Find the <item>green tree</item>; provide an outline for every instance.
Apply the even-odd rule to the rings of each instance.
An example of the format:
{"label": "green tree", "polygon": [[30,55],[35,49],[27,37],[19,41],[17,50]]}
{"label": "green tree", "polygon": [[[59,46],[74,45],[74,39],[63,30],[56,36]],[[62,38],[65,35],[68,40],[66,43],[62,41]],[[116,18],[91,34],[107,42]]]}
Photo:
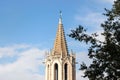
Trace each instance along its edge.
{"label": "green tree", "polygon": [[86,32],[86,28],[85,30],[82,26],[80,26],[74,30],[71,30],[71,33],[68,35],[72,38],[81,42],[89,43],[90,46],[88,50],[88,54],[89,58],[93,60],[91,64],[88,66],[87,67],[85,63],[79,64],[81,65],[80,70],[84,71],[84,76],[82,77],[88,77],[89,79],[90,80],[120,80],[120,0],[116,0],[113,5],[112,9],[108,10],[109,9],[105,9],[106,13],[104,14],[107,18],[107,20],[101,24],[102,29],[103,27],[103,32],[100,34],[103,35],[105,38],[105,40],[103,41],[98,40],[97,37],[98,36],[100,36],[96,34],[98,33],[94,33],[90,35],[89,36]]}

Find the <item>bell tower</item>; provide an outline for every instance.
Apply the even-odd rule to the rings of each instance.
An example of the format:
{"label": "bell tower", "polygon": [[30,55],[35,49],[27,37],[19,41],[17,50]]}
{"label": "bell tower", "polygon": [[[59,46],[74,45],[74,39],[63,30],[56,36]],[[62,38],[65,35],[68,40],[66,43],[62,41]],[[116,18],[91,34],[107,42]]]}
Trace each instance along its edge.
{"label": "bell tower", "polygon": [[66,41],[63,25],[62,22],[62,13],[60,12],[59,22],[58,25],[58,29],[57,31],[55,40],[53,49],[52,50],[50,53],[47,53],[47,56],[45,60],[46,69],[45,72],[45,80],[76,80],[76,68],[75,63],[76,57],[75,59],[75,55],[72,51],[69,55]]}

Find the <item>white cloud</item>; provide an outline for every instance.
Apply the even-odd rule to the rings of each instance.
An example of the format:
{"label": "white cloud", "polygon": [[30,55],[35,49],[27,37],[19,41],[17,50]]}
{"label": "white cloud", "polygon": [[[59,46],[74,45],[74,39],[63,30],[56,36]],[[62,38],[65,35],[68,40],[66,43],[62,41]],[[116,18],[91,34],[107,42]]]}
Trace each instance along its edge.
{"label": "white cloud", "polygon": [[[81,65],[83,61],[86,65],[88,65],[93,61],[91,60],[90,60],[87,54],[88,53],[82,52],[80,52],[76,54],[77,61],[79,64],[77,64],[78,69],[80,66],[80,63]],[[84,78],[82,77],[84,73],[84,72],[80,70],[78,71],[77,71],[76,75],[76,79],[79,80],[88,80],[88,78]]]}
{"label": "white cloud", "polygon": [[84,78],[82,77],[84,73],[83,71],[78,71],[77,74],[76,79],[79,80],[90,80],[88,78]]}
{"label": "white cloud", "polygon": [[18,53],[18,50],[19,52],[21,48],[21,50],[29,48],[31,46],[24,44],[16,45],[18,44],[16,44],[11,46],[0,47],[0,58],[6,56],[11,56],[9,57],[13,56]]}
{"label": "white cloud", "polygon": [[[26,48],[25,45],[16,45],[18,46],[14,46],[8,47],[0,48],[1,53],[0,54],[4,54],[2,53],[6,54],[3,56],[15,55],[19,55],[18,59],[12,63],[2,64],[0,64],[0,80],[44,80],[44,71],[42,67],[43,66],[45,66],[42,63],[44,56],[44,54],[45,50],[41,50],[37,48],[31,47],[29,45],[29,49],[28,46]],[[16,52],[17,50],[17,54],[14,54],[14,52]],[[21,50],[22,48],[22,51],[19,52],[19,50]],[[9,53],[10,50],[10,55]],[[1,57],[3,57],[2,55]],[[5,52],[6,51],[8,52]],[[40,74],[41,73],[43,74]]]}
{"label": "white cloud", "polygon": [[75,15],[75,20],[80,23],[84,25],[86,25],[90,28],[99,29],[100,28],[100,24],[105,20],[102,14],[101,13],[93,12],[89,12],[89,13],[82,15]]}
{"label": "white cloud", "polygon": [[115,0],[93,0],[100,3],[102,3],[113,4],[114,1],[117,1]]}
{"label": "white cloud", "polygon": [[79,62],[81,64],[83,62],[87,64],[88,66],[90,64],[92,60],[89,59],[88,54],[84,52],[81,52],[76,54],[77,62]]}
{"label": "white cloud", "polygon": [[100,0],[103,2],[107,2],[112,3],[116,0]]}
{"label": "white cloud", "polygon": [[99,35],[97,38],[99,40],[103,42],[104,40],[105,42],[105,36],[104,36],[100,34],[104,32],[102,30],[98,30],[100,31],[97,31],[98,36]]}
{"label": "white cloud", "polygon": [[[44,54],[46,50],[40,50],[39,48],[28,45],[14,45],[10,47],[8,46],[4,46],[4,48],[0,47],[1,51],[1,55],[3,50],[3,52],[8,50],[8,53],[4,53],[7,55],[1,56],[1,58],[5,56],[7,56],[11,57],[8,54],[10,49],[10,55],[18,55],[19,56],[14,62],[10,63],[9,62],[5,64],[1,64],[0,62],[0,80],[43,80],[45,79],[44,70],[45,68],[43,67],[45,67],[43,63],[42,63],[44,58],[45,54]],[[81,62],[80,63],[84,61],[85,63],[89,64],[90,62],[89,58],[88,58],[87,54],[81,52],[76,54],[77,58],[77,62]],[[78,71],[78,66],[79,66],[77,63],[77,70],[76,68],[77,73],[76,71],[77,80],[89,80],[86,78],[81,77],[83,74],[83,72],[79,70]],[[18,52],[16,53],[14,54],[14,52]],[[24,47],[25,46],[27,47]],[[12,53],[13,51],[13,54]]]}
{"label": "white cloud", "polygon": [[96,12],[89,12],[86,14],[83,15],[85,16],[77,15],[76,14],[75,19],[76,21],[81,23],[81,25],[85,25],[83,26],[87,27],[88,32],[87,30],[88,35],[89,34],[96,33],[100,36],[97,37],[98,40],[104,41],[104,36],[101,35],[101,34],[103,31],[102,27],[100,27],[101,23],[103,23],[105,21],[105,17],[100,13]]}
{"label": "white cloud", "polygon": [[90,46],[85,43],[78,41],[73,40],[75,41],[70,40],[72,41],[68,41],[68,45],[70,49],[71,47],[73,51],[74,50],[76,52],[80,51],[84,51],[88,49],[87,48]]}

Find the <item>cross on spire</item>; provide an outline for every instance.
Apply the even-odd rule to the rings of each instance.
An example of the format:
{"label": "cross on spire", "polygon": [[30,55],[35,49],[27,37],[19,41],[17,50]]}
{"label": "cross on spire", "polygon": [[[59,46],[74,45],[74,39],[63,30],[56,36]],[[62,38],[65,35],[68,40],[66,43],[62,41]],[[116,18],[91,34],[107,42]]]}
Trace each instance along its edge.
{"label": "cross on spire", "polygon": [[60,24],[62,24],[62,11],[60,11],[59,23]]}
{"label": "cross on spire", "polygon": [[60,18],[62,18],[62,11],[60,11]]}

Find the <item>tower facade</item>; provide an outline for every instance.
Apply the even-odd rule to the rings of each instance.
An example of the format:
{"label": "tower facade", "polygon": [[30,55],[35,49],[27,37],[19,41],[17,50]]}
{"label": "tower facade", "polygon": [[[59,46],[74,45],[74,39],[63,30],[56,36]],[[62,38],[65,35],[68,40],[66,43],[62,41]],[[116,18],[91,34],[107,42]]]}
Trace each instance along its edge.
{"label": "tower facade", "polygon": [[64,30],[62,22],[62,17],[60,12],[60,16],[58,25],[58,29],[56,34],[56,38],[54,43],[54,47],[53,47],[52,51],[51,51],[48,53],[47,54],[45,61],[46,68],[45,73],[45,80],[76,80],[76,70],[75,61],[76,57],[75,59],[75,53],[74,55],[72,51],[70,54],[68,52],[66,40],[64,32]]}

